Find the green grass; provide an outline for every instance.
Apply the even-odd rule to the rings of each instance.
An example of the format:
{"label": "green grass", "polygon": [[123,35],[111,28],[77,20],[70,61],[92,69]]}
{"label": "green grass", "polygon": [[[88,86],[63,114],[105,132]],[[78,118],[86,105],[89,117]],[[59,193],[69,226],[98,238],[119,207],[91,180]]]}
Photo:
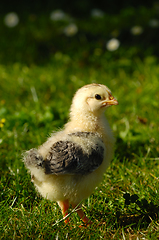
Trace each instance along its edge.
{"label": "green grass", "polygon": [[[1,233],[2,239],[75,239],[76,237],[84,239],[111,239],[115,239],[143,237],[154,240],[159,233],[158,216],[159,204],[158,189],[159,185],[158,174],[159,168],[158,163],[159,145],[158,132],[158,90],[159,85],[158,80],[159,70],[154,58],[149,57],[143,62],[137,60],[133,62],[127,60],[129,64],[134,66],[130,74],[121,64],[121,60],[115,63],[116,68],[114,72],[114,63],[108,63],[109,73],[105,70],[103,65],[97,72],[92,66],[80,68],[80,62],[70,60],[70,63],[61,67],[62,63],[55,60],[50,64],[43,67],[34,66],[28,67],[17,63],[8,67],[1,65],[0,70],[1,86],[0,119],[4,118],[5,122],[0,131],[1,181]],[[87,200],[82,203],[87,215],[93,220],[93,225],[87,228],[78,228],[81,223],[75,212],[71,214],[70,226],[64,224],[57,204],[43,199],[36,193],[33,186],[21,160],[21,155],[23,151],[37,146],[45,141],[47,137],[51,132],[59,129],[68,119],[69,106],[75,90],[84,85],[95,81],[107,85],[118,100],[120,105],[109,108],[106,114],[117,140],[115,155],[110,166],[105,175],[102,183]]]}
{"label": "green grass", "polygon": [[[138,48],[123,46],[116,52],[111,53],[102,49],[100,44],[84,42],[75,52],[79,38],[72,39],[68,49],[61,50],[59,45],[54,54],[40,65],[35,60],[37,56],[37,50],[35,46],[30,45],[28,49],[29,53],[24,52],[24,57],[22,61],[23,51],[22,43],[28,30],[33,34],[38,34],[34,29],[39,29],[28,23],[26,33],[22,23],[19,27],[24,30],[18,41],[22,40],[21,44],[13,42],[15,49],[11,50],[11,57],[6,55],[3,62],[3,53],[0,54],[0,173],[1,180],[0,205],[0,233],[1,239],[138,239],[159,239],[159,197],[158,193],[159,183],[158,173],[159,169],[158,163],[159,159],[159,116],[158,112],[159,102],[159,71],[157,57],[150,55],[142,57],[142,61],[138,56]],[[91,226],[80,228],[81,222],[76,213],[70,211],[70,225],[65,225],[62,219],[62,215],[57,204],[41,198],[36,192],[22,161],[22,152],[38,146],[44,142],[52,131],[58,130],[67,122],[71,100],[76,90],[84,85],[93,82],[101,83],[108,86],[119,102],[119,106],[113,106],[107,110],[106,115],[116,138],[115,154],[110,166],[104,176],[102,183],[98,186],[90,197],[83,202],[83,209],[93,222]],[[39,36],[46,38],[50,41],[49,29],[46,29],[47,34],[43,36],[45,21],[41,19],[43,26],[39,31]],[[7,30],[2,40],[6,37],[5,49],[12,30]],[[81,27],[90,29],[89,23],[85,24],[81,22]],[[16,53],[14,62],[12,52]],[[116,17],[112,17],[117,25]],[[119,23],[124,25],[122,18]],[[123,16],[127,17],[125,10]],[[64,38],[60,44],[64,44]]]}

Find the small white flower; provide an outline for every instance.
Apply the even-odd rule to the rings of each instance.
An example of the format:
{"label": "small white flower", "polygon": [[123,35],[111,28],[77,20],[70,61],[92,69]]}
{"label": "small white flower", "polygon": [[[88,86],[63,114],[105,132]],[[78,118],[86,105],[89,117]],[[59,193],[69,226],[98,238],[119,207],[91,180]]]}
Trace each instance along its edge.
{"label": "small white flower", "polygon": [[92,9],[91,12],[91,16],[95,18],[103,18],[104,16],[104,12],[102,10],[98,9]]}
{"label": "small white flower", "polygon": [[107,42],[106,45],[107,50],[112,51],[114,51],[118,49],[120,45],[120,41],[118,39],[114,38],[113,38]]}
{"label": "small white flower", "polygon": [[57,10],[53,11],[50,15],[50,19],[54,21],[66,20],[67,19],[67,15],[61,10]]}
{"label": "small white flower", "polygon": [[4,17],[4,22],[7,27],[15,27],[19,22],[19,18],[17,14],[13,12],[9,13]]}
{"label": "small white flower", "polygon": [[70,24],[64,28],[64,33],[65,35],[70,37],[75,35],[78,31],[78,28],[76,24],[72,23]]}
{"label": "small white flower", "polygon": [[139,35],[143,33],[143,28],[140,26],[133,26],[130,31],[132,35]]}
{"label": "small white flower", "polygon": [[159,26],[159,20],[155,19],[151,19],[149,22],[149,26],[153,28],[158,28]]}

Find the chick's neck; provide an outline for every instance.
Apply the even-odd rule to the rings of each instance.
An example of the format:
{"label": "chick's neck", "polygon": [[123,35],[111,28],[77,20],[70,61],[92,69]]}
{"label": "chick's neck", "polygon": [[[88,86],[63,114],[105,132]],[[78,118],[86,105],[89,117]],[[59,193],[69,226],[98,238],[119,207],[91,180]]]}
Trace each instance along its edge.
{"label": "chick's neck", "polygon": [[95,116],[94,114],[88,113],[90,114],[82,113],[82,109],[78,114],[73,115],[70,117],[70,121],[65,125],[65,129],[72,132],[77,131],[85,131],[94,132],[98,132],[103,134],[106,130],[107,121],[104,115],[105,114],[103,114],[99,116]]}

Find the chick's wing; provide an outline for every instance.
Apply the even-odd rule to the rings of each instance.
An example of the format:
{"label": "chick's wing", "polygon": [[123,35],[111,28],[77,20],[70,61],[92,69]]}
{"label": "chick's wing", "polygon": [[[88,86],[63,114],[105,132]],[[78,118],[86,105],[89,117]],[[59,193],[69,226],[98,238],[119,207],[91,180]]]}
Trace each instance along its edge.
{"label": "chick's wing", "polygon": [[104,149],[101,145],[97,144],[93,145],[95,146],[90,147],[89,152],[85,152],[80,145],[74,142],[70,141],[59,141],[55,143],[54,143],[49,152],[44,162],[45,168],[45,173],[48,174],[58,174],[56,175],[65,174],[78,174],[82,175],[90,173],[96,169],[100,166],[103,160],[104,153]]}

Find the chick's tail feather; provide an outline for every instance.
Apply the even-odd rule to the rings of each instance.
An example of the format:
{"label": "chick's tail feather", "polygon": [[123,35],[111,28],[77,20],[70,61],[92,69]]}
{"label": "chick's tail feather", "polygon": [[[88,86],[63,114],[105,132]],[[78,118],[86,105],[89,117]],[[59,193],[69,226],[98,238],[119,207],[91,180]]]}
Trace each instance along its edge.
{"label": "chick's tail feather", "polygon": [[38,150],[33,148],[33,149],[30,150],[24,153],[24,163],[26,167],[27,168],[29,169],[33,167],[38,168],[43,168],[44,166],[43,167],[44,163],[44,160],[42,156],[38,153]]}

